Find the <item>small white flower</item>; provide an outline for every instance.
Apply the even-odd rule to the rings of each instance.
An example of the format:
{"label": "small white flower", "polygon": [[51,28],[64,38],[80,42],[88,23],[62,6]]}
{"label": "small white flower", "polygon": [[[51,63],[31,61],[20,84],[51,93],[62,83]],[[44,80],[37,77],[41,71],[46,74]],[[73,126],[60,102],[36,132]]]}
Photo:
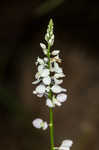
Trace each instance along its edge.
{"label": "small white flower", "polygon": [[62,93],[63,94],[58,94],[56,98],[60,103],[61,101],[61,103],[66,101],[67,99],[67,95]]}
{"label": "small white flower", "polygon": [[39,64],[44,64],[44,63],[43,59],[42,59],[38,57],[37,60],[36,65]]}
{"label": "small white flower", "polygon": [[46,49],[46,45],[42,43],[40,43],[40,45],[42,49]]}
{"label": "small white flower", "polygon": [[47,49],[43,49],[43,52],[46,56],[47,54]]}
{"label": "small white flower", "polygon": [[38,68],[38,72],[42,72],[44,68],[44,65],[39,65]]}
{"label": "small white flower", "polygon": [[39,119],[36,119],[32,122],[33,126],[39,129],[41,128],[41,123],[42,125],[43,120],[38,118]]}
{"label": "small white flower", "polygon": [[60,106],[62,105],[61,102],[56,99],[54,95],[52,98],[52,100],[48,98],[46,101],[46,105],[51,108],[55,107],[55,105]]}
{"label": "small white flower", "polygon": [[54,34],[52,34],[51,38],[53,41],[55,37]]}
{"label": "small white flower", "polygon": [[47,41],[48,43],[49,35],[47,32],[45,35],[45,41]]}
{"label": "small white flower", "polygon": [[41,75],[40,72],[37,72],[35,75],[35,79],[40,80]]}
{"label": "small white flower", "polygon": [[44,94],[46,89],[44,85],[39,85],[37,86],[35,92],[36,90],[36,93],[40,94]]}
{"label": "small white flower", "polygon": [[48,42],[50,45],[51,47],[54,43],[54,33],[49,40]]}
{"label": "small white flower", "polygon": [[61,106],[61,102],[58,101],[55,97],[54,95],[52,99],[53,100],[53,104],[59,106]]}
{"label": "small white flower", "polygon": [[59,50],[56,50],[52,51],[52,53],[53,57],[54,56],[58,54],[59,54],[60,51]]}
{"label": "small white flower", "polygon": [[32,123],[34,127],[39,129],[42,128],[44,130],[46,130],[48,126],[47,122],[44,122],[42,119],[38,118],[36,119],[32,122]]}
{"label": "small white flower", "polygon": [[40,80],[40,77],[47,77],[50,73],[51,72],[47,69],[45,69],[44,70],[43,65],[39,65],[38,67],[38,71],[35,76],[36,79],[39,80]]}
{"label": "small white flower", "polygon": [[39,80],[37,80],[31,83],[33,84],[34,84],[34,85],[39,83],[41,80],[37,79]]}
{"label": "small white flower", "polygon": [[52,26],[52,31],[50,31],[50,35],[53,35],[53,28]]}
{"label": "small white flower", "polygon": [[[46,34],[46,36],[49,38],[50,35],[49,35],[49,33]],[[49,32],[49,31],[48,31]]]}
{"label": "small white flower", "polygon": [[37,92],[35,91],[33,91],[33,94],[37,94]]}
{"label": "small white flower", "polygon": [[43,78],[43,83],[46,85],[50,85],[51,81],[51,79],[48,75],[47,77]]}
{"label": "small white flower", "polygon": [[44,57],[45,64],[46,63],[48,62],[48,58],[46,57]]}
{"label": "small white flower", "polygon": [[49,69],[43,69],[41,75],[41,77],[46,77],[50,74]]}
{"label": "small white flower", "polygon": [[56,85],[57,83],[57,85],[62,83],[63,81],[64,80],[59,80],[54,77],[54,81]]}
{"label": "small white flower", "polygon": [[58,93],[62,92],[66,92],[66,89],[62,88],[58,85],[55,85],[51,87],[52,92],[57,94]]}
{"label": "small white flower", "polygon": [[62,146],[63,145],[67,147],[71,147],[73,143],[73,141],[71,140],[65,140],[62,142]]}
{"label": "small white flower", "polygon": [[45,130],[49,127],[48,126],[47,122],[44,122],[42,126],[43,130]]}
{"label": "small white flower", "polygon": [[59,148],[59,150],[70,150],[71,147],[73,143],[71,140],[64,140]]}
{"label": "small white flower", "polygon": [[51,101],[53,100],[48,99],[46,100],[46,104],[49,108],[53,108],[54,106],[53,102]]}
{"label": "small white flower", "polygon": [[63,72],[62,68],[59,67],[58,63],[54,62],[54,71],[57,73],[62,73]]}
{"label": "small white flower", "polygon": [[41,43],[40,44],[41,48],[43,49],[43,53],[46,55],[47,55],[47,51],[48,51],[45,44]]}
{"label": "small white flower", "polygon": [[55,73],[54,77],[56,78],[56,79],[65,77],[64,73],[60,72],[62,73]]}
{"label": "small white flower", "polygon": [[33,94],[37,95],[37,97],[41,97],[39,98],[43,97],[44,93],[37,93],[37,91],[33,91]]}

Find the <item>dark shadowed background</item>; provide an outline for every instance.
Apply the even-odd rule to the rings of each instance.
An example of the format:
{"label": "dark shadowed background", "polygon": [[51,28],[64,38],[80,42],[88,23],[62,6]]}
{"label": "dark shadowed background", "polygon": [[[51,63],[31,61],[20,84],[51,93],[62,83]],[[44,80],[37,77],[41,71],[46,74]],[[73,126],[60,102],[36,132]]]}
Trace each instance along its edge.
{"label": "dark shadowed background", "polygon": [[45,120],[49,121],[48,110],[45,106],[45,99],[39,99],[35,96],[31,94],[34,88],[31,89],[31,85],[36,71],[35,63],[36,57],[42,55],[42,51],[39,45],[39,43],[44,41],[44,37],[49,19],[52,18],[54,22],[55,44],[53,48],[61,50],[61,57],[63,60],[62,66],[66,75],[63,86],[68,89],[68,101],[60,108],[55,108],[54,114],[55,132],[55,140],[56,146],[60,145],[61,141],[65,139],[72,139],[74,143],[72,150],[99,150],[99,141],[98,143],[99,135],[99,43],[99,3],[95,0],[43,0],[22,0],[17,0],[11,1],[4,0],[0,2],[0,150],[49,150],[49,138],[48,131],[42,132],[32,127],[32,120],[37,117],[41,117]]}

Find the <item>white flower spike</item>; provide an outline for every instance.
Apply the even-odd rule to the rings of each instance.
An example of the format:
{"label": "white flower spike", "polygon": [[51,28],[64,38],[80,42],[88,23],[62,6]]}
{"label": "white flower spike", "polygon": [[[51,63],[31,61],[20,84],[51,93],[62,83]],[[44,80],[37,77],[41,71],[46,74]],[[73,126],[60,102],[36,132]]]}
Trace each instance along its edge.
{"label": "white flower spike", "polygon": [[[51,150],[70,150],[71,147],[73,143],[71,140],[64,140],[60,146],[58,147],[54,147],[54,143],[53,128],[53,110],[56,106],[61,107],[64,102],[67,101],[67,93],[66,95],[67,90],[61,87],[60,83],[61,84],[63,83],[63,79],[61,78],[65,77],[65,73],[64,75],[63,70],[60,66],[60,64],[62,61],[59,55],[60,54],[60,50],[55,50],[51,51],[51,49],[54,43],[55,35],[54,37],[53,27],[53,23],[52,19],[51,19],[48,25],[47,32],[45,35],[45,40],[47,43],[48,44],[40,43],[40,46],[42,49],[44,56],[43,58],[38,57],[35,64],[36,64],[37,68],[37,72],[35,75],[35,81],[32,82],[32,85],[37,85],[33,93],[34,94],[40,98],[44,96],[46,100],[46,106],[49,107],[50,120],[49,123],[50,134],[51,144]],[[32,120],[32,124],[35,128],[45,130],[49,127],[48,126],[47,122],[39,118],[38,118],[33,121]]]}

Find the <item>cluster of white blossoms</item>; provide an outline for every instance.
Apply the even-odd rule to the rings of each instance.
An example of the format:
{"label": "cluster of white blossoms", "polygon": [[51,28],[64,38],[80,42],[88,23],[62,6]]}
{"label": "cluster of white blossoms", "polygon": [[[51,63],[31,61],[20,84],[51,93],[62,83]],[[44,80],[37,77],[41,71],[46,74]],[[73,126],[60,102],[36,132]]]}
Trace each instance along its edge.
{"label": "cluster of white blossoms", "polygon": [[[53,22],[54,21],[50,20],[47,30],[47,32],[45,35],[45,39],[47,43],[48,46],[47,47],[44,43],[40,43],[40,47],[42,48],[44,56],[43,58],[38,57],[35,64],[36,64],[37,68],[37,72],[35,76],[35,81],[31,83],[34,85],[37,85],[33,93],[34,94],[41,98],[42,97],[44,96],[46,100],[44,104],[50,108],[54,108],[56,106],[61,106],[63,102],[65,102],[67,99],[67,93],[66,95],[67,90],[60,86],[62,85],[59,85],[63,83],[63,79],[61,78],[65,77],[65,73],[64,75],[63,70],[60,66],[61,60],[59,56],[60,50],[54,50],[50,52],[50,48],[53,46],[54,42],[53,26]],[[33,126],[39,129],[43,129],[43,130],[47,129],[48,125],[47,122],[46,122],[41,119],[37,118],[32,122]],[[68,140],[65,140],[59,148],[55,148],[57,149],[62,150],[69,150],[72,144],[72,141]]]}
{"label": "cluster of white blossoms", "polygon": [[[51,52],[49,52],[49,50],[44,43],[40,43],[40,45],[42,49],[44,54],[44,58],[42,58],[38,57],[36,62],[37,68],[37,72],[35,76],[35,80],[36,79],[32,84],[37,84],[37,86],[35,90],[34,89],[33,94],[35,94],[39,97],[41,97],[45,96],[46,100],[46,105],[49,107],[61,106],[63,102],[65,102],[67,99],[67,94],[64,92],[68,91],[60,86],[60,85],[63,81],[62,78],[65,77],[64,72],[63,74],[63,70],[59,65],[60,62],[61,64],[61,58],[60,60],[59,55],[60,51],[58,50],[54,50]],[[45,39],[50,47],[52,46],[54,42],[53,25],[50,25],[49,23],[48,27],[47,32],[45,36]],[[48,95],[49,95],[50,90],[52,94],[51,100]],[[50,58],[47,56],[50,55]]]}

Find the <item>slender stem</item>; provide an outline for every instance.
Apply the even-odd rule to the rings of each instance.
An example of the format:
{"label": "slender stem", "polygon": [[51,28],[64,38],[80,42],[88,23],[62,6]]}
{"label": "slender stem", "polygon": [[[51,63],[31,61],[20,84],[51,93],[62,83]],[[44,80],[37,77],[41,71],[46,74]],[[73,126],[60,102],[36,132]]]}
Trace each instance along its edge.
{"label": "slender stem", "polygon": [[51,146],[51,150],[54,150],[54,141],[53,128],[53,110],[54,109],[50,108],[50,136]]}
{"label": "slender stem", "polygon": [[[53,124],[53,108],[50,108],[49,112],[50,114],[50,140],[51,146],[51,150],[54,150],[54,137]],[[50,68],[50,45],[48,43],[48,60],[49,58],[48,65],[49,70]],[[50,89],[48,97],[51,99],[52,99],[52,91]]]}

